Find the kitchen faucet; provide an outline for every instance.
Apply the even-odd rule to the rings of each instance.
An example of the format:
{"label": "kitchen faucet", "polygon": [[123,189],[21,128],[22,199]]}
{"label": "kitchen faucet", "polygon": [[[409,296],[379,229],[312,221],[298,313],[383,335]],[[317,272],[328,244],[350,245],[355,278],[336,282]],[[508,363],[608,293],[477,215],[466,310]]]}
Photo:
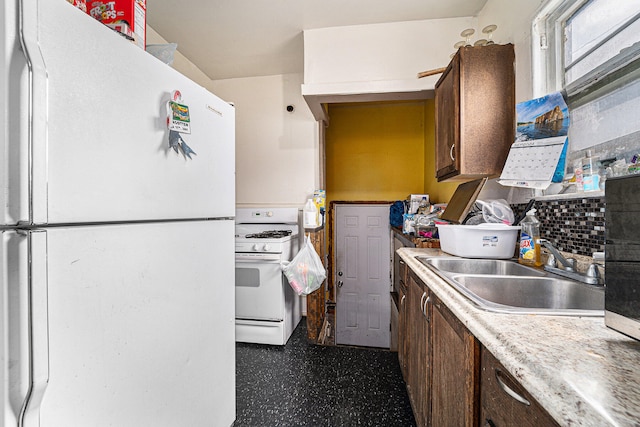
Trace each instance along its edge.
{"label": "kitchen faucet", "polygon": [[[604,283],[602,278],[600,275],[597,264],[593,263],[589,265],[588,270],[584,273],[576,272],[575,259],[567,259],[546,239],[539,239],[539,243],[549,250],[551,252],[544,267],[545,271],[585,283],[595,285],[603,285]],[[556,260],[562,265],[562,268],[556,266]]]}

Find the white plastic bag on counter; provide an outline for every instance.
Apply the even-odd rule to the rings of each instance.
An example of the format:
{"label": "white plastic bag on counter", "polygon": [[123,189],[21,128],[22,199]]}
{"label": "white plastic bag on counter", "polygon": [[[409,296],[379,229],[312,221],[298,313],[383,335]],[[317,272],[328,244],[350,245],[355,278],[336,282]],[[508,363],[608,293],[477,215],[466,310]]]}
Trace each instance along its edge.
{"label": "white plastic bag on counter", "polygon": [[305,236],[305,243],[296,256],[290,262],[284,261],[280,264],[284,274],[293,290],[299,295],[308,295],[318,289],[326,278],[326,271],[322,262],[319,256],[316,252],[309,238]]}

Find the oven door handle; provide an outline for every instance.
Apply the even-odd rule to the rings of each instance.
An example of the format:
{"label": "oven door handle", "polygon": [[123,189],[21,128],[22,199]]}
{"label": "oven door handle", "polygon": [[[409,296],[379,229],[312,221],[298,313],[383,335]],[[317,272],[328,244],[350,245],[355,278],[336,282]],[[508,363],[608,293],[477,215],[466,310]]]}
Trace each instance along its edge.
{"label": "oven door handle", "polygon": [[235,258],[236,262],[243,263],[280,263],[281,259],[280,254],[274,254],[270,255],[266,254],[258,256],[250,255],[236,254]]}

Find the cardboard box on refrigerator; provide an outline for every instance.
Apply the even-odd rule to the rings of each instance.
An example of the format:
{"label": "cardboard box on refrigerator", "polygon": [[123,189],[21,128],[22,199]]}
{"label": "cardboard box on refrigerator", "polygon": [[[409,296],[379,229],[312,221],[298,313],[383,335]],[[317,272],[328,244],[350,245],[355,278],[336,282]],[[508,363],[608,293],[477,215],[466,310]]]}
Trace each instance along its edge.
{"label": "cardboard box on refrigerator", "polygon": [[146,49],[146,0],[112,0],[108,1],[96,0],[87,0],[87,12],[94,18],[131,39],[142,49]]}
{"label": "cardboard box on refrigerator", "polygon": [[86,0],[67,0],[69,3],[80,9],[86,13],[87,13],[87,7]]}

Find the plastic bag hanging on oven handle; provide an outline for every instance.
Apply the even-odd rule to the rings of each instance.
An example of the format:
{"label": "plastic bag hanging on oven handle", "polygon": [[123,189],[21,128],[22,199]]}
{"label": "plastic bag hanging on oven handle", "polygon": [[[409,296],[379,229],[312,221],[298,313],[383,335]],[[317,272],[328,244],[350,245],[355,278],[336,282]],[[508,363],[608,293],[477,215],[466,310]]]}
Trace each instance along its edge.
{"label": "plastic bag hanging on oven handle", "polygon": [[293,259],[289,262],[285,261],[281,262],[281,267],[284,274],[293,290],[299,295],[307,295],[318,289],[326,278],[326,271],[322,262],[319,256],[316,252],[309,238],[305,235],[305,242],[303,246]]}

